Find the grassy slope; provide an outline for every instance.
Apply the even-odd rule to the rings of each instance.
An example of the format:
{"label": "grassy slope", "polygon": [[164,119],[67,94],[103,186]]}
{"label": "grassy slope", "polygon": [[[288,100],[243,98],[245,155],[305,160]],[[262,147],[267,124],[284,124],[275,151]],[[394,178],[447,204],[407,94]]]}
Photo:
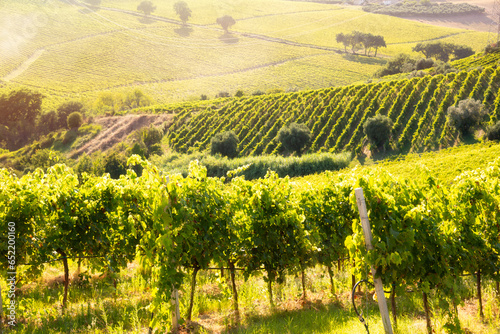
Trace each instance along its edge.
{"label": "grassy slope", "polygon": [[[344,49],[334,41],[338,32],[349,32],[354,29],[384,35],[389,47],[378,52],[389,55],[410,51],[415,42],[452,35],[457,42],[480,48],[488,34],[467,32],[463,30],[435,27],[387,16],[370,14],[354,9],[331,5],[274,0],[218,2],[199,0],[188,3],[193,12],[191,32],[182,31],[178,24],[156,21],[147,22],[141,17],[107,10],[89,11],[80,6],[59,1],[49,1],[42,5],[36,5],[26,0],[18,1],[8,0],[2,4],[1,17],[8,17],[9,26],[7,33],[11,37],[0,51],[0,77],[9,74],[38,50],[46,50],[25,71],[9,83],[9,88],[14,84],[24,84],[38,89],[57,101],[67,98],[95,99],[102,89],[124,91],[138,85],[147,93],[160,102],[196,99],[202,94],[212,96],[221,91],[233,93],[240,88],[249,93],[259,89],[264,91],[277,88],[288,90],[314,89],[347,84],[368,79],[385,61],[381,58],[377,59],[342,55],[332,51],[279,43],[271,38],[337,49]],[[235,32],[231,40],[221,39],[223,32],[215,23],[215,18],[229,13],[239,21],[231,30]],[[137,1],[104,0],[101,5],[136,12]],[[171,3],[159,2],[154,15],[178,21]],[[242,34],[258,34],[247,38]]]}
{"label": "grassy slope", "polygon": [[492,162],[500,156],[500,143],[486,142],[470,145],[463,145],[446,149],[439,151],[428,152],[420,154],[409,154],[393,161],[383,161],[367,168],[382,168],[387,170],[393,174],[408,178],[415,177],[415,171],[422,167],[431,171],[436,177],[444,182],[453,182],[453,179],[464,171],[471,170],[486,166],[490,162]]}

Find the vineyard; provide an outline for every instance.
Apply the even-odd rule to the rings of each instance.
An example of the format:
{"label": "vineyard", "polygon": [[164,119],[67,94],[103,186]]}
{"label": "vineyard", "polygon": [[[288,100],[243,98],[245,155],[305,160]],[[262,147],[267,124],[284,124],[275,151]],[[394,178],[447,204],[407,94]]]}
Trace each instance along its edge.
{"label": "vineyard", "polygon": [[[153,294],[149,310],[154,315],[150,325],[155,328],[168,317],[172,290],[187,282],[191,287],[183,318],[191,321],[197,273],[213,267],[226,268],[230,275],[233,315],[239,317],[237,286],[234,279],[236,270],[241,270],[246,280],[260,272],[264,273],[270,307],[274,308],[273,286],[284,282],[285,275],[295,273],[302,277],[302,295],[306,297],[305,277],[310,269],[318,265],[325,267],[330,277],[332,294],[337,292],[331,276],[339,260],[346,263],[357,279],[367,278],[367,265],[374,265],[391,293],[394,314],[398,296],[410,288],[423,296],[429,334],[432,326],[428,305],[429,298],[435,298],[449,315],[450,325],[458,326],[456,310],[463,293],[462,281],[465,274],[476,276],[479,308],[482,317],[481,281],[498,278],[500,243],[498,221],[500,162],[496,162],[475,171],[464,172],[450,185],[442,184],[424,169],[419,172],[426,176],[418,180],[397,178],[382,170],[328,174],[323,182],[298,184],[271,172],[263,179],[251,183],[238,176],[238,170],[224,178],[208,178],[204,167],[192,161],[187,179],[177,175],[164,175],[148,163],[132,157],[131,164],[141,164],[144,169],[140,178],[131,170],[119,180],[85,175],[80,177],[63,165],[55,165],[46,174],[40,170],[19,178],[5,170],[1,171],[1,220],[4,230],[15,231],[15,249],[6,233],[1,238],[3,268],[17,268],[17,281],[26,284],[40,276],[46,262],[57,260],[64,262],[64,292],[60,301],[64,309],[68,306],[70,293],[68,259],[84,259],[89,269],[115,277],[137,256],[145,270],[149,271]],[[374,237],[374,250],[366,252],[353,190],[358,187],[364,190]],[[6,256],[15,254],[15,261]]]}
{"label": "vineyard", "polygon": [[[277,138],[278,130],[292,122],[305,123],[311,131],[312,137],[309,153],[323,151],[361,153],[366,143],[362,127],[367,118],[380,114],[387,115],[394,123],[391,144],[393,148],[404,151],[421,151],[451,146],[458,140],[458,133],[447,124],[446,113],[449,106],[455,105],[461,100],[468,98],[479,100],[488,108],[490,123],[494,123],[497,119],[500,108],[499,81],[500,70],[496,63],[499,52],[476,59],[471,57],[468,64],[464,61],[458,62],[459,66],[472,69],[444,75],[428,76],[351,86],[330,88],[322,90],[248,97],[228,100],[225,104],[215,105],[191,114],[188,106],[177,114],[168,136],[172,148],[180,152],[203,151],[209,148],[210,140],[215,134],[228,130],[233,130],[240,140],[239,146],[240,156],[268,154],[276,154],[281,148]],[[483,68],[478,64],[491,65]]]}

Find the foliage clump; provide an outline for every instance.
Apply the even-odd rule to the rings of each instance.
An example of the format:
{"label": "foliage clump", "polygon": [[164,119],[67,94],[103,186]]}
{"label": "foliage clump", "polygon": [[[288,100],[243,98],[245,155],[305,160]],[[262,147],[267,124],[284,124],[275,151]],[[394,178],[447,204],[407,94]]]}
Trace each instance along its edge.
{"label": "foliage clump", "polygon": [[149,15],[156,10],[156,6],[150,1],[146,0],[147,1],[143,1],[138,5],[137,10],[142,12],[146,15]]}
{"label": "foliage clump", "polygon": [[233,158],[237,156],[238,152],[238,147],[239,139],[236,134],[232,131],[227,131],[222,133],[216,134],[211,140],[211,154],[214,155],[218,153],[229,158]]}
{"label": "foliage clump", "polygon": [[221,25],[221,26],[227,34],[228,33],[228,29],[236,23],[236,22],[233,17],[228,15],[224,15],[224,16],[217,18],[216,21],[217,24]]}
{"label": "foliage clump", "polygon": [[191,16],[192,11],[190,9],[185,1],[179,1],[174,4],[174,9],[179,17],[183,23],[184,24],[186,24],[188,20]]}
{"label": "foliage clump", "polygon": [[392,120],[386,116],[379,114],[374,117],[367,119],[363,125],[363,129],[365,134],[372,145],[373,145],[378,149],[382,147],[389,142],[390,137],[393,124]]}
{"label": "foliage clump", "polygon": [[447,111],[449,121],[451,126],[458,130],[462,135],[469,135],[473,128],[480,124],[486,114],[485,106],[479,101],[472,99],[460,100],[457,106],[450,106]]}
{"label": "foliage clump", "polygon": [[500,141],[500,120],[493,125],[488,128],[486,136],[487,136],[488,140]]}
{"label": "foliage clump", "polygon": [[412,50],[415,52],[420,52],[427,58],[433,58],[446,62],[450,60],[450,56],[454,56],[453,60],[458,60],[475,54],[471,47],[451,43],[437,42],[433,42],[431,43],[418,43]]}
{"label": "foliage clump", "polygon": [[350,34],[346,34],[340,33],[336,35],[336,39],[337,43],[342,43],[344,46],[346,54],[348,45],[354,55],[357,49],[364,48],[365,55],[369,55],[372,48],[374,50],[374,56],[376,57],[378,49],[381,47],[386,47],[386,43],[384,37],[380,35],[374,35],[370,33],[366,33],[355,31]]}
{"label": "foliage clump", "polygon": [[278,141],[280,142],[287,152],[294,152],[300,155],[304,147],[310,142],[311,138],[311,133],[309,129],[305,124],[297,123],[293,122],[288,126],[283,126],[278,133]]}
{"label": "foliage clump", "polygon": [[79,112],[72,112],[67,118],[67,124],[69,129],[77,129],[82,125],[83,121],[83,117],[81,113]]}

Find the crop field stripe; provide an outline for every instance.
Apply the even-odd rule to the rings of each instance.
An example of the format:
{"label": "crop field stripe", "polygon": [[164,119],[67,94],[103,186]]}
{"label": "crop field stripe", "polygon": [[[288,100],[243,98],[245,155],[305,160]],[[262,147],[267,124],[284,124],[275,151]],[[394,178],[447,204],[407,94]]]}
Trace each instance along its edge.
{"label": "crop field stripe", "polygon": [[428,130],[431,124],[430,122],[435,114],[443,96],[444,89],[442,88],[449,83],[451,77],[455,78],[455,73],[452,77],[450,74],[443,76],[441,81],[438,83],[433,95],[422,116],[418,122],[417,128],[413,135],[411,143],[411,149],[418,151],[421,147],[426,136]]}
{"label": "crop field stripe", "polygon": [[424,114],[427,109],[426,107],[430,105],[429,101],[433,101],[432,98],[435,92],[437,92],[437,83],[444,80],[444,75],[433,76],[432,78],[425,88],[420,94],[420,99],[417,103],[413,109],[412,113],[408,120],[406,121],[406,125],[398,139],[398,147],[401,149],[405,149],[411,145],[411,141],[418,127],[420,117]]}
{"label": "crop field stripe", "polygon": [[419,100],[421,96],[422,91],[426,88],[431,78],[430,76],[425,76],[419,80],[407,98],[404,105],[396,119],[394,123],[393,131],[392,131],[394,138],[399,138],[401,134],[404,129],[403,127],[407,124],[409,119],[413,114],[414,109]]}
{"label": "crop field stripe", "polygon": [[371,99],[370,103],[364,110],[363,114],[351,136],[349,141],[342,151],[350,151],[354,149],[357,144],[363,141],[364,132],[363,131],[363,126],[366,120],[374,115],[378,109],[379,100],[380,96],[390,90],[392,82],[387,82],[381,86],[377,87],[375,96]]}
{"label": "crop field stripe", "polygon": [[[457,93],[453,102],[453,105],[457,105],[459,101],[465,99],[470,93],[474,87],[477,82],[480,72],[478,69],[473,69],[475,70],[470,71],[465,80],[461,85]],[[449,143],[453,142],[458,134],[456,130],[448,125],[449,120],[447,119],[440,135],[439,140],[440,145],[445,145],[446,147]]]}
{"label": "crop field stripe", "polygon": [[377,91],[383,84],[380,83],[376,84],[372,84],[367,87],[371,86],[363,97],[359,101],[359,102],[355,107],[350,113],[350,117],[347,123],[342,132],[338,137],[334,145],[331,150],[333,152],[339,152],[343,150],[344,143],[349,140],[349,136],[353,134],[354,129],[352,129],[358,125],[361,118],[367,112],[366,107],[370,102]]}

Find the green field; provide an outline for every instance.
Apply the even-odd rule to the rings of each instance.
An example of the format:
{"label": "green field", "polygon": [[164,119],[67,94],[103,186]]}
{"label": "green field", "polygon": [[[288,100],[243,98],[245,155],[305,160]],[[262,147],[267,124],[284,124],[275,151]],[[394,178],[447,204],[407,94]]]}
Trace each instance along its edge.
{"label": "green field", "polygon": [[[37,5],[26,0],[16,1],[10,0],[2,3],[0,18],[5,18],[7,37],[0,51],[0,74],[7,89],[23,85],[47,94],[46,105],[50,107],[65,99],[82,99],[89,107],[102,91],[124,91],[139,87],[159,103],[199,99],[202,94],[212,97],[222,91],[233,94],[239,89],[249,94],[257,90],[266,91],[277,89],[292,91],[345,85],[366,80],[385,63],[387,57],[402,52],[411,53],[411,49],[416,43],[428,40],[444,40],[472,46],[477,52],[486,44],[487,34],[432,26],[383,15],[370,14],[349,7],[303,2],[274,0],[270,1],[250,1],[246,0],[218,2],[200,0],[189,3],[193,14],[188,27],[181,27],[171,3],[157,3],[157,9],[149,19],[137,14],[137,1],[103,0],[99,10],[91,10],[75,2],[51,1]],[[340,54],[344,47],[335,42],[336,33],[358,30],[383,35],[389,47],[379,50],[379,58]],[[215,22],[216,18],[226,14],[232,15],[238,22],[230,29],[233,35],[227,36]]]}

